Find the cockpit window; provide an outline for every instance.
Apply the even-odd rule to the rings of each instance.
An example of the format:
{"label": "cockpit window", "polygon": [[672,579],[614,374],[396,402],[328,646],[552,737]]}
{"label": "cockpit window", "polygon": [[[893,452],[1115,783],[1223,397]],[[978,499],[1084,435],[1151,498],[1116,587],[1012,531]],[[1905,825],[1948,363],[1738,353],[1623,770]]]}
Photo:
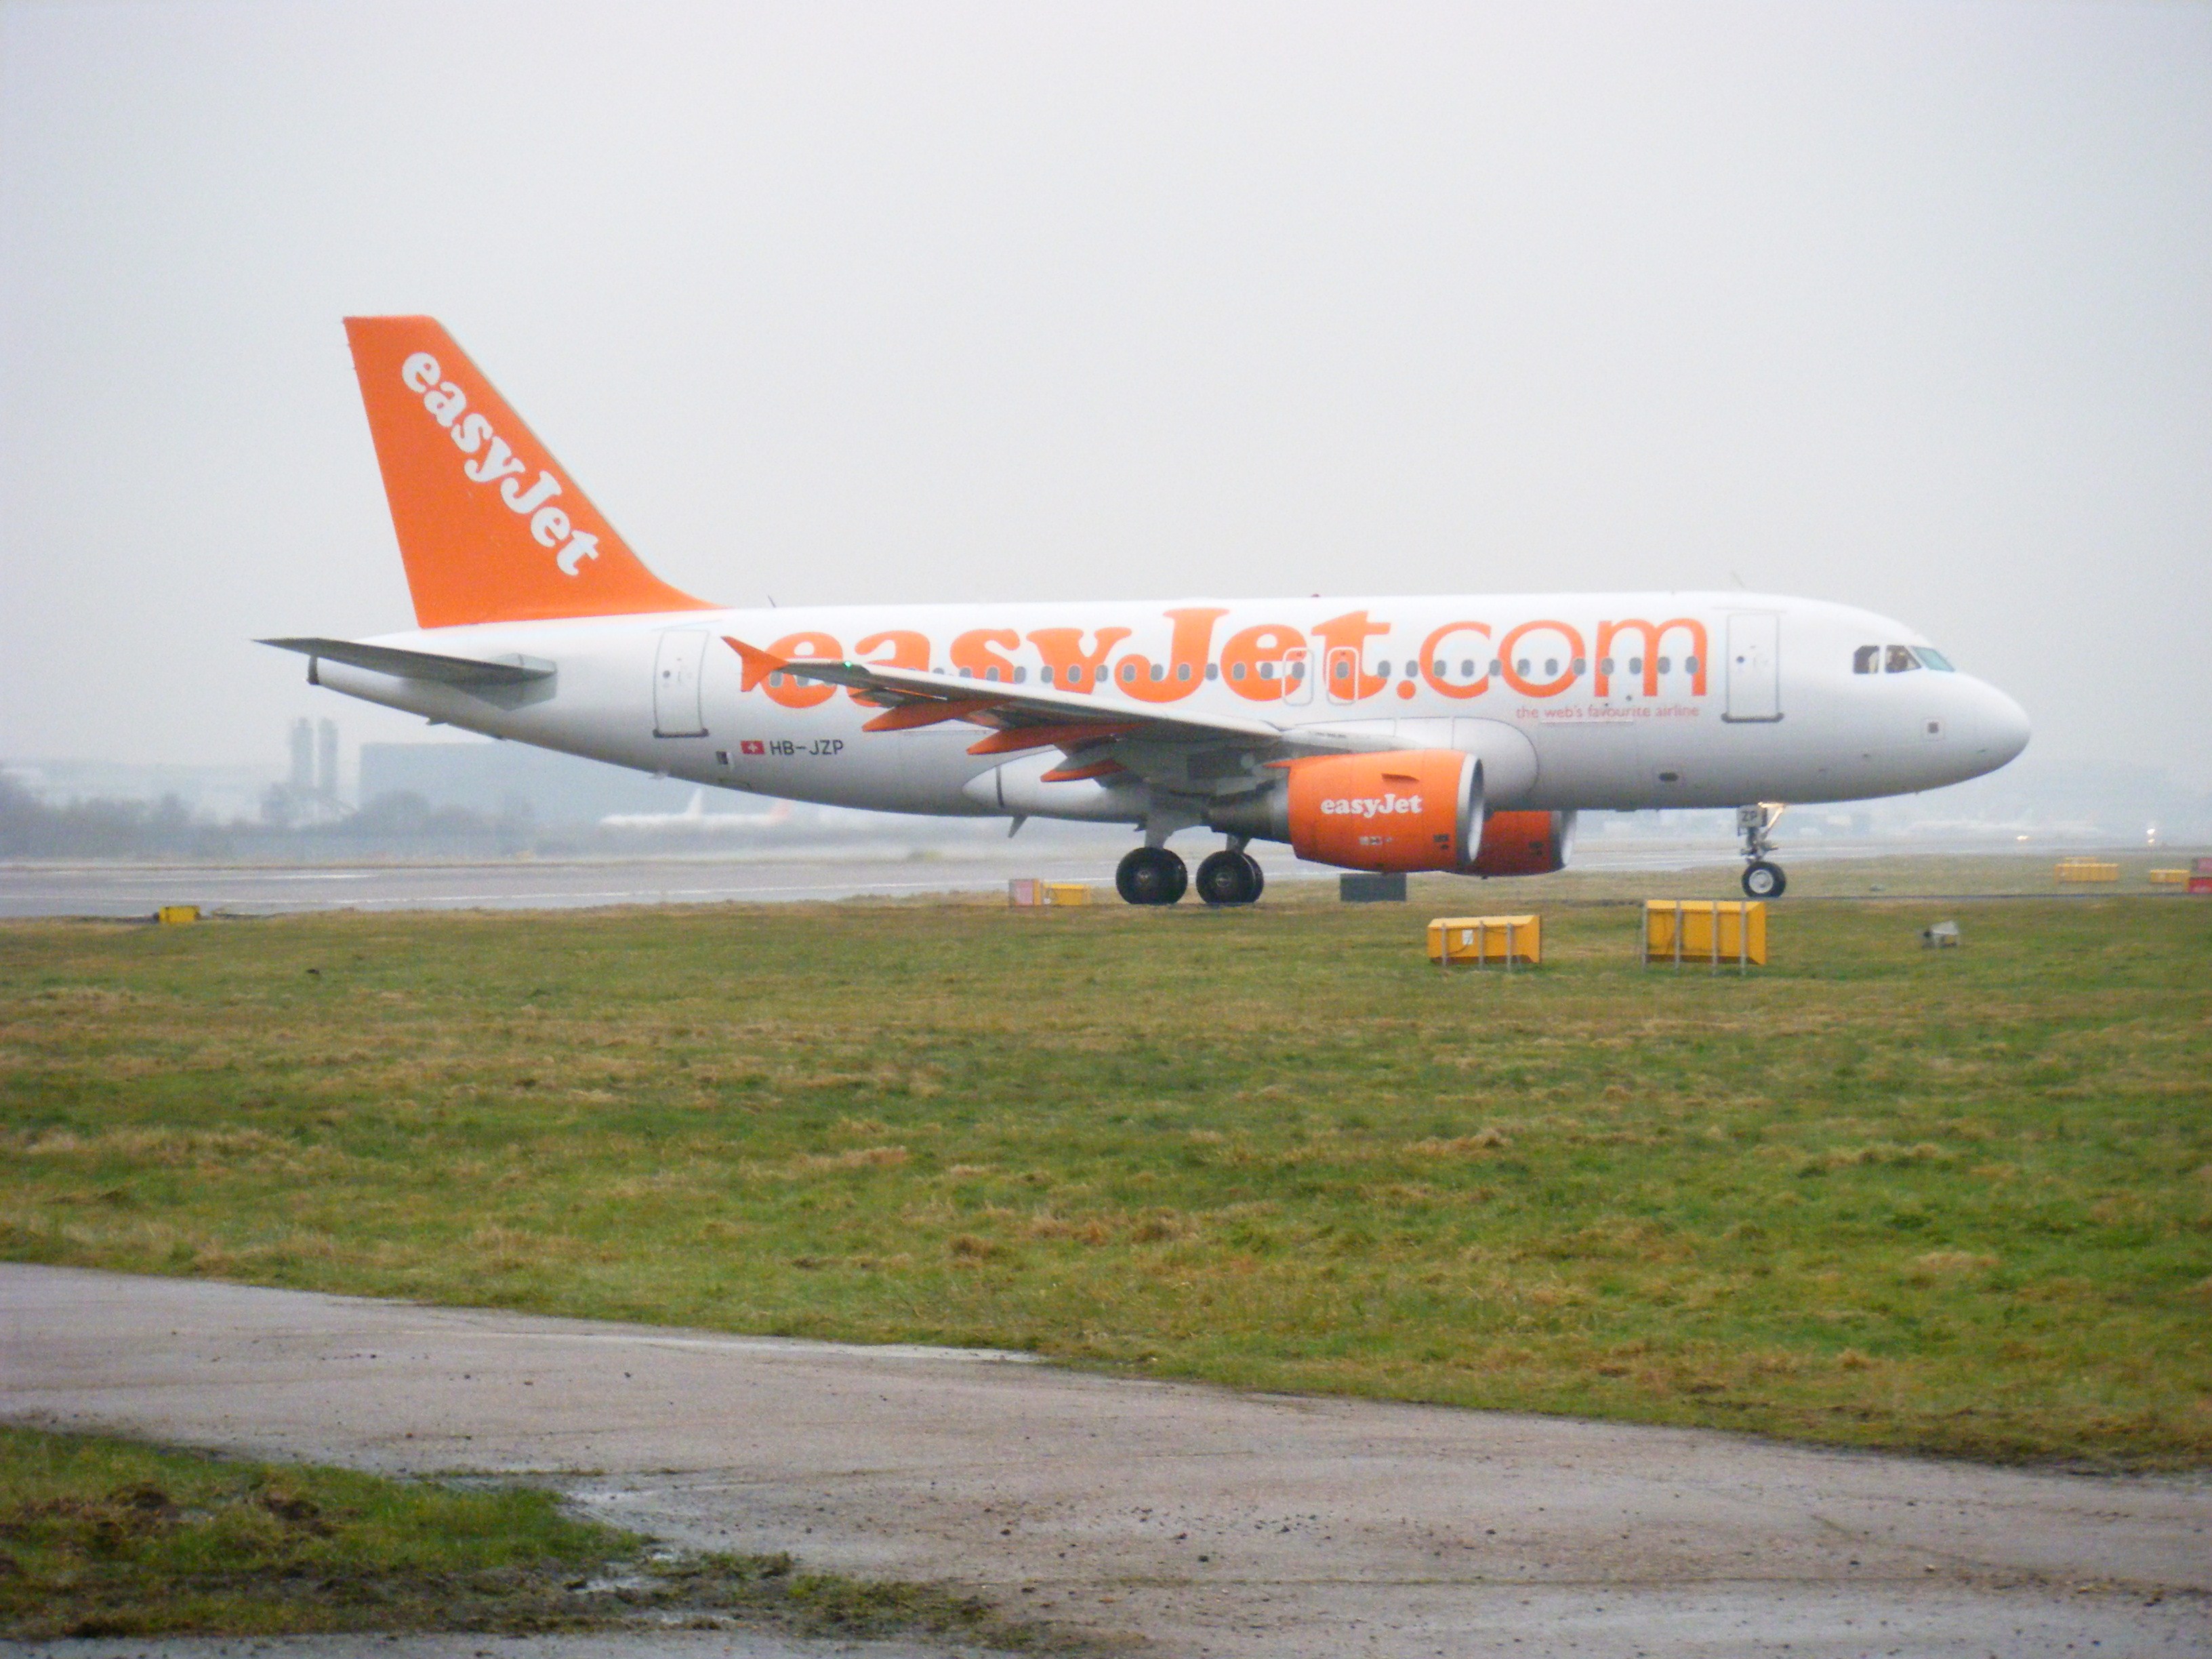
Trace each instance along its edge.
{"label": "cockpit window", "polygon": [[1881,648],[1875,644],[1859,647],[1854,653],[1852,661],[1853,672],[1856,674],[1871,674],[1878,672]]}
{"label": "cockpit window", "polygon": [[1943,654],[1929,647],[1915,647],[1915,654],[1923,665],[1928,668],[1942,672],[1956,672],[1954,666]]}
{"label": "cockpit window", "polygon": [[1886,671],[1890,673],[1898,673],[1913,671],[1920,666],[1911,648],[1902,645],[1892,645],[1887,647]]}

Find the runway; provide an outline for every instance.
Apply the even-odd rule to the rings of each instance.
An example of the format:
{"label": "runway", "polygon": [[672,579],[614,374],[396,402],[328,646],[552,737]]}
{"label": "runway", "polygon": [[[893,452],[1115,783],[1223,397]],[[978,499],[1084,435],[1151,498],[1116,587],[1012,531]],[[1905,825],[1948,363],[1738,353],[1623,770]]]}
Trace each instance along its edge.
{"label": "runway", "polygon": [[[994,838],[936,844],[858,842],[838,846],[734,849],[724,854],[331,864],[211,865],[46,860],[0,863],[0,917],[147,917],[161,904],[196,904],[206,911],[258,916],[333,910],[550,909],[611,906],[897,898],[932,893],[1001,891],[1011,877],[1089,883],[1096,902],[1114,902],[1114,868],[1133,837],[1112,832],[1085,836],[1064,832],[1020,842]],[[1723,843],[1591,838],[1576,850],[1576,873],[1697,870],[1716,877],[1732,892],[1735,860]],[[1297,859],[1287,848],[1261,843],[1254,847],[1274,891],[1292,882],[1334,882],[1341,871]],[[1843,859],[1908,855],[1914,850],[1885,843],[1837,843],[1792,851],[1793,863],[1815,865]],[[1194,865],[1200,848],[1185,848]]]}
{"label": "runway", "polygon": [[1056,852],[1041,856],[996,851],[913,856],[902,848],[863,848],[847,854],[716,859],[649,858],[366,865],[221,866],[101,864],[0,866],[0,917],[148,915],[159,905],[181,903],[235,915],[273,915],[328,910],[550,909],[626,905],[779,902],[904,896],[933,892],[1000,890],[1013,875],[1090,883],[1110,898],[1118,842],[1109,854]]}
{"label": "runway", "polygon": [[534,1474],[596,1516],[692,1547],[791,1551],[805,1564],[862,1574],[961,1580],[1035,1614],[1181,1656],[1971,1656],[2048,1653],[2203,1654],[2212,1648],[2212,1486],[2201,1479],[2097,1478],[1806,1449],[1725,1435],[1103,1378],[987,1352],[831,1345],[441,1309],[225,1285],[0,1265],[0,1417],[403,1473],[477,1470]]}

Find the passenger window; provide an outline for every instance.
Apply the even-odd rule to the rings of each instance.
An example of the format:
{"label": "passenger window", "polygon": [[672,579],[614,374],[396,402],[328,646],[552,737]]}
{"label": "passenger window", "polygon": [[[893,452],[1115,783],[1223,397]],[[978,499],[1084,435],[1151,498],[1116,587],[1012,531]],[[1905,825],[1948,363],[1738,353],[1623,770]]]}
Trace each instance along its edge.
{"label": "passenger window", "polygon": [[1854,652],[1852,662],[1854,674],[1870,674],[1877,672],[1881,649],[1879,646],[1869,645],[1859,647]]}
{"label": "passenger window", "polygon": [[1097,665],[1094,672],[1094,684],[1103,684],[1108,682],[1109,671],[1107,666],[1103,663]]}
{"label": "passenger window", "polygon": [[1015,684],[1024,684],[1026,680],[1026,665],[1017,665],[1014,670],[1012,678]]}
{"label": "passenger window", "polygon": [[1516,672],[1525,678],[1529,672],[1530,662],[1528,659],[1521,659],[1516,661]]}
{"label": "passenger window", "polygon": [[988,682],[996,683],[1000,679],[1000,672],[998,666],[991,665],[987,668],[986,674],[986,678]]}
{"label": "passenger window", "polygon": [[1685,671],[1693,676],[1698,673],[1699,666],[1698,659],[1693,655],[1685,659]]}
{"label": "passenger window", "polygon": [[1462,677],[1470,680],[1475,677],[1475,665],[1473,660],[1468,659],[1462,662],[1461,672]]}
{"label": "passenger window", "polygon": [[1247,665],[1240,661],[1231,665],[1231,677],[1233,681],[1243,681],[1247,676]]}
{"label": "passenger window", "polygon": [[1270,680],[1275,678],[1274,672],[1275,665],[1270,661],[1263,661],[1259,665],[1260,678],[1265,680]]}
{"label": "passenger window", "polygon": [[1040,672],[1041,683],[1048,686],[1054,684],[1055,669],[1048,665],[1042,667]]}
{"label": "passenger window", "polygon": [[1179,682],[1188,682],[1192,677],[1192,665],[1187,662],[1177,665],[1176,677]]}
{"label": "passenger window", "polygon": [[1302,659],[1291,662],[1289,666],[1288,678],[1294,681],[1302,681],[1305,677],[1305,664]]}
{"label": "passenger window", "polygon": [[1656,666],[1657,671],[1662,676],[1670,672],[1672,666],[1671,659],[1662,655],[1657,659]]}
{"label": "passenger window", "polygon": [[1547,678],[1556,678],[1559,672],[1559,662],[1557,659],[1546,659],[1545,672]]}
{"label": "passenger window", "polygon": [[1613,659],[1607,658],[1600,659],[1599,671],[1601,675],[1611,676],[1615,671]]}
{"label": "passenger window", "polygon": [[1208,663],[1206,668],[1206,678],[1209,682],[1218,678],[1219,671],[1217,664]]}
{"label": "passenger window", "polygon": [[1629,660],[1629,671],[1631,674],[1639,674],[1643,672],[1644,663],[1640,657],[1632,657]]}
{"label": "passenger window", "polygon": [[1918,668],[1918,665],[1909,647],[1900,645],[1892,645],[1887,647],[1886,665],[1887,673],[1897,673],[1907,672]]}
{"label": "passenger window", "polygon": [[1385,680],[1389,679],[1392,665],[1389,660],[1383,660],[1376,665],[1376,678]]}

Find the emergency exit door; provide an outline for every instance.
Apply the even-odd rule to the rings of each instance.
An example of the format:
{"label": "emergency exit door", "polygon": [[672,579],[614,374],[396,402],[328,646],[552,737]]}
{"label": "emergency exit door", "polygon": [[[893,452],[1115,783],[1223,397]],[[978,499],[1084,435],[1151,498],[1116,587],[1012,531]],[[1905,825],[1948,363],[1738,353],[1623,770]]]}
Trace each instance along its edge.
{"label": "emergency exit door", "polygon": [[1723,719],[1730,722],[1774,722],[1784,718],[1779,704],[1778,664],[1778,614],[1768,612],[1730,614],[1727,620],[1726,703]]}
{"label": "emergency exit door", "polygon": [[704,660],[710,636],[702,630],[669,630],[660,634],[656,655],[653,691],[654,734],[658,738],[704,736],[701,684]]}

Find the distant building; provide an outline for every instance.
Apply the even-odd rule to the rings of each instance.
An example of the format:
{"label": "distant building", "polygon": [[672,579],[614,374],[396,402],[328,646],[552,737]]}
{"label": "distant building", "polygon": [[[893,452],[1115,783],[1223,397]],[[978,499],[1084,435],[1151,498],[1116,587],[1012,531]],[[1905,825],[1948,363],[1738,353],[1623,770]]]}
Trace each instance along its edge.
{"label": "distant building", "polygon": [[[587,825],[613,813],[679,812],[696,786],[526,745],[493,742],[364,743],[360,750],[358,802],[364,806],[384,795],[404,793],[418,796],[433,808],[455,805],[489,817],[512,817],[519,805],[540,826]],[[732,805],[749,798],[729,797]]]}
{"label": "distant building", "polygon": [[289,787],[297,797],[305,798],[314,791],[313,724],[309,718],[302,716],[295,720],[290,731]]}

